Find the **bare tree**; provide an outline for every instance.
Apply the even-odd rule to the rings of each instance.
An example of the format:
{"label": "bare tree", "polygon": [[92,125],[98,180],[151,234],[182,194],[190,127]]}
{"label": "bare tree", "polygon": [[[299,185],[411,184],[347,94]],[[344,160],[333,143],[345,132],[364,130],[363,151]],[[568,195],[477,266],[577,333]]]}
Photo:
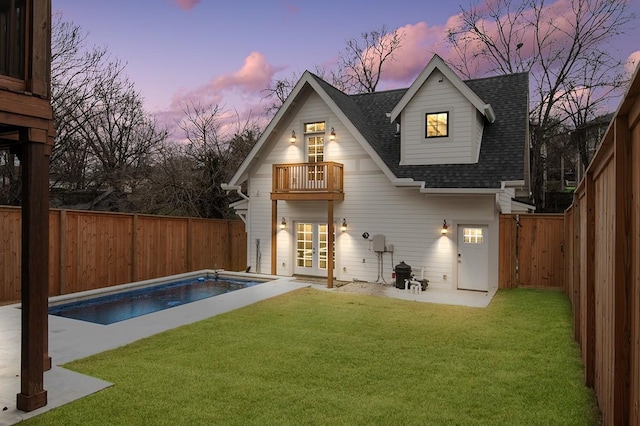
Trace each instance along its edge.
{"label": "bare tree", "polygon": [[[300,78],[302,76],[295,72],[290,76],[275,80],[267,88],[262,90],[265,99],[271,99],[270,104],[266,109],[267,114],[275,114],[282,106]],[[319,66],[315,66],[312,72],[324,80],[327,81],[337,88],[344,91],[346,90],[343,79],[341,77],[336,71],[331,71]]]}
{"label": "bare tree", "polygon": [[0,204],[7,205],[20,205],[22,192],[20,175],[21,177],[20,164],[16,154],[9,151],[3,151],[0,151]]}
{"label": "bare tree", "polygon": [[[318,76],[340,90],[349,93],[371,93],[375,92],[382,75],[383,67],[385,63],[393,60],[396,52],[402,45],[403,36],[397,29],[390,32],[383,26],[378,29],[361,33],[361,38],[354,38],[347,40],[344,51],[340,53],[336,69],[329,70],[316,65],[313,72]],[[264,98],[271,99],[271,104],[266,108],[268,114],[275,114],[285,101],[301,76],[294,72],[290,77],[274,80],[270,86],[263,90],[265,94]]]}
{"label": "bare tree", "polygon": [[367,32],[363,32],[360,39],[356,38],[349,39],[344,50],[339,56],[338,68],[334,76],[334,80],[339,81],[346,91],[352,93],[371,93],[375,92],[381,77],[384,64],[393,60],[395,54],[402,44],[403,34],[397,30],[389,32],[385,25],[380,28]]}
{"label": "bare tree", "polygon": [[229,121],[229,114],[220,105],[214,104],[204,105],[193,102],[181,106],[186,118],[177,124],[184,133],[186,140],[168,144],[161,150],[160,158],[152,169],[148,179],[144,184],[145,190],[139,192],[136,203],[141,206],[143,211],[160,214],[173,214],[212,218],[232,218],[234,214],[229,207],[229,197],[220,184],[228,180],[255,144],[260,135],[258,127],[250,117],[242,122],[237,113],[235,123]]}
{"label": "bare tree", "polygon": [[83,189],[87,183],[87,165],[89,153],[88,147],[78,135],[79,130],[83,124],[78,113],[81,109],[88,110],[87,106],[96,102],[93,96],[92,88],[96,81],[100,80],[109,63],[106,49],[94,47],[90,49],[86,48],[87,36],[78,25],[63,20],[61,14],[55,14],[52,29],[52,102],[57,136],[51,156],[51,182],[54,187],[60,186],[74,190]]}
{"label": "bare tree", "polygon": [[[52,102],[56,119],[57,136],[51,158],[51,180],[55,189],[68,193],[88,190],[96,197],[104,198],[108,194],[112,210],[135,210],[136,206],[127,201],[141,180],[145,179],[153,158],[154,153],[166,138],[166,131],[157,128],[155,120],[144,111],[141,97],[125,74],[123,64],[108,57],[106,48],[86,48],[86,35],[77,25],[63,21],[58,14],[54,23],[52,35]],[[91,203],[77,207],[92,208]]]}
{"label": "bare tree", "polygon": [[461,9],[461,24],[449,31],[448,39],[457,57],[450,61],[450,65],[467,78],[478,77],[481,72],[486,74],[524,72],[529,72],[532,82],[530,119],[532,124],[531,158],[532,190],[537,207],[543,207],[544,157],[543,146],[553,140],[565,126],[578,128],[594,118],[619,91],[625,84],[622,72],[623,64],[610,53],[615,39],[629,29],[629,25],[636,17],[628,11],[628,0],[569,0],[567,10],[560,10],[560,2],[550,5],[544,0],[497,0],[490,2],[475,2],[467,9]]}

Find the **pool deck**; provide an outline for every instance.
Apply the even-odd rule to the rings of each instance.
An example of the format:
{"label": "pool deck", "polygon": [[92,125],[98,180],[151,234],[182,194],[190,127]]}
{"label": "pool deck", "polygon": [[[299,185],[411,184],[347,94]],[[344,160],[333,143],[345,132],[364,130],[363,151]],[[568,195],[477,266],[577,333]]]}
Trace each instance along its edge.
{"label": "pool deck", "polygon": [[[45,372],[44,387],[47,392],[48,401],[46,406],[28,413],[16,409],[16,396],[20,391],[20,358],[21,318],[19,305],[0,306],[0,409],[0,425],[12,425],[108,387],[111,383],[64,369],[60,365],[98,353],[125,345],[140,339],[171,329],[198,321],[298,289],[308,287],[329,291],[341,291],[340,288],[328,289],[317,281],[291,278],[285,278],[162,311],[106,326],[49,315],[49,352],[53,365],[51,370]],[[371,294],[408,300],[479,307],[486,307],[495,293],[462,292],[453,290],[428,289],[420,294],[415,294],[389,286],[375,286]]]}

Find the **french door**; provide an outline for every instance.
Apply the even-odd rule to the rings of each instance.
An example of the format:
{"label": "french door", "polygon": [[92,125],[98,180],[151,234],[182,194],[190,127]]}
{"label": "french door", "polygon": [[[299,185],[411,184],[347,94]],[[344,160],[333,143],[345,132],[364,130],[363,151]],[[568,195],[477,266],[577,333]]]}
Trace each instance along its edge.
{"label": "french door", "polygon": [[[328,225],[325,223],[296,222],[295,249],[295,262],[294,273],[302,275],[318,276],[327,277],[328,258]],[[334,270],[335,268],[335,242],[331,252],[333,258]],[[334,243],[335,241],[335,231],[334,233]]]}

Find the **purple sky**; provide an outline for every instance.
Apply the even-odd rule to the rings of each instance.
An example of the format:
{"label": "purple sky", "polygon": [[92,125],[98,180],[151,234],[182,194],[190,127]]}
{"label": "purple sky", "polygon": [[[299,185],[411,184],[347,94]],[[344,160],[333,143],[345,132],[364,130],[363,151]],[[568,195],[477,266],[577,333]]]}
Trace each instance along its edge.
{"label": "purple sky", "polygon": [[[180,111],[180,103],[189,100],[198,100],[205,104],[213,102],[232,112],[235,108],[241,115],[251,109],[254,116],[262,114],[267,104],[261,91],[274,79],[299,75],[306,69],[313,70],[316,65],[331,68],[347,40],[385,25],[389,29],[401,28],[405,34],[402,53],[386,73],[388,79],[381,82],[377,89],[407,87],[436,52],[447,59],[444,38],[446,26],[455,21],[459,3],[468,4],[468,0],[430,2],[411,0],[357,2],[349,0],[315,2],[300,0],[221,1],[205,0],[53,0],[53,11],[61,13],[64,20],[73,22],[88,33],[88,44],[106,47],[112,56],[127,64],[126,71],[145,101],[145,108],[165,120]],[[640,59],[640,43],[628,35],[616,48],[619,57],[625,59],[633,54]],[[640,16],[640,1],[632,0],[631,8]],[[548,0],[549,4],[563,4],[568,0]]]}

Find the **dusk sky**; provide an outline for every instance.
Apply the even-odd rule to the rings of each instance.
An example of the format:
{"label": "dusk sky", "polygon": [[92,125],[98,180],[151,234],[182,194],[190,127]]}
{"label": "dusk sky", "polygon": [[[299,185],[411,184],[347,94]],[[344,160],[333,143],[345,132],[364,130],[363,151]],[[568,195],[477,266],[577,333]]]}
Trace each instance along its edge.
{"label": "dusk sky", "polygon": [[[347,40],[385,25],[390,30],[401,28],[405,35],[402,50],[377,89],[407,87],[436,52],[446,59],[448,54],[444,40],[447,26],[454,22],[459,9],[460,1],[391,1],[369,0],[365,2],[327,0],[318,2],[300,0],[228,1],[198,0],[53,0],[53,12],[62,14],[62,20],[73,22],[88,34],[87,44],[106,47],[111,56],[126,63],[126,73],[143,97],[146,110],[165,118],[180,110],[179,105],[187,100],[198,100],[205,104],[212,102],[232,111],[236,109],[241,115],[251,109],[256,116],[262,114],[267,105],[262,91],[275,79],[299,75],[306,69],[313,71],[316,65],[331,69]],[[614,47],[617,56],[623,59],[640,57],[640,41],[629,35]],[[633,0],[630,7],[640,16],[640,0]],[[550,0],[549,4],[564,3],[568,0]]]}

